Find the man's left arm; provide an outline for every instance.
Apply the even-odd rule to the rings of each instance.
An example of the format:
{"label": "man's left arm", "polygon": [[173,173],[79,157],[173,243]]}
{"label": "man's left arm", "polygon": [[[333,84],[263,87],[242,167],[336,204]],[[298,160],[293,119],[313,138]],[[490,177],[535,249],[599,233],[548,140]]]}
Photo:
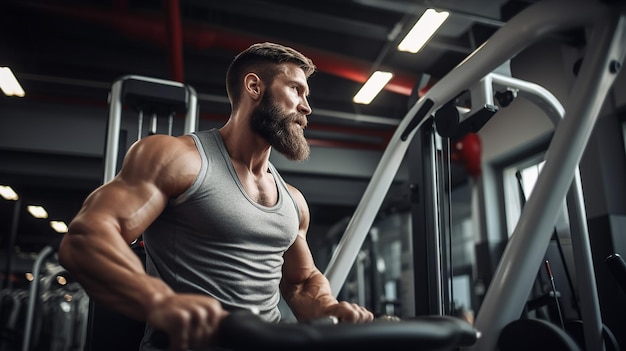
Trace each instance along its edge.
{"label": "man's left arm", "polygon": [[304,197],[298,190],[289,185],[289,190],[297,203],[300,214],[300,223],[299,230],[296,240],[284,255],[283,274],[280,286],[283,297],[298,320],[302,321],[334,316],[341,322],[354,323],[366,322],[373,320],[373,314],[365,308],[357,304],[344,301],[339,302],[332,293],[328,279],[322,274],[316,266],[306,239],[310,218],[308,206]]}

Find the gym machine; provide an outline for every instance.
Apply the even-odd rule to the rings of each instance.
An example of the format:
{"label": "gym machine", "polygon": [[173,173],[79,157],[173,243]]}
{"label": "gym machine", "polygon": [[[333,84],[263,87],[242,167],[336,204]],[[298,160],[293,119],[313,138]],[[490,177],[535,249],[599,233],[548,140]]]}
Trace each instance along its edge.
{"label": "gym machine", "polygon": [[[339,292],[344,282],[414,135],[438,110],[465,90],[481,81],[487,89],[490,84],[503,84],[539,96],[539,102],[558,112],[559,121],[548,150],[544,167],[501,259],[476,320],[475,328],[460,319],[441,315],[421,317],[405,321],[381,321],[359,325],[335,325],[331,323],[265,323],[249,313],[233,313],[224,321],[218,336],[223,346],[233,350],[246,350],[263,345],[273,349],[345,349],[349,347],[369,346],[390,347],[395,349],[434,350],[466,348],[483,351],[495,350],[501,331],[519,317],[547,247],[558,211],[565,200],[573,211],[577,256],[580,262],[575,265],[579,277],[586,277],[588,283],[582,293],[585,334],[587,350],[604,350],[588,242],[577,167],[605,96],[615,78],[626,51],[626,16],[623,6],[589,2],[544,1],[534,4],[512,19],[471,55],[418,100],[401,122],[389,143],[326,271],[333,291]],[[548,93],[492,73],[495,68],[535,41],[553,32],[587,25],[593,28],[592,36],[568,105],[563,109]],[[123,82],[115,82],[111,96],[111,114],[108,127],[107,154],[104,181],[114,177],[118,152],[121,103],[116,97],[124,95]],[[489,110],[477,115],[474,110],[459,116],[457,126],[474,128],[472,116],[489,117]],[[149,84],[155,81],[138,79],[138,85]],[[185,132],[193,130],[193,123],[188,123]]]}
{"label": "gym machine", "polygon": [[[137,140],[143,136],[143,124],[144,114],[151,116],[148,134],[155,134],[163,130],[158,128],[159,119],[167,118],[167,133],[171,135],[174,129],[174,117],[176,113],[185,113],[183,132],[187,133],[195,130],[198,124],[197,97],[194,88],[179,83],[148,77],[131,75],[122,77],[113,83],[109,98],[110,108],[104,157],[104,167],[103,184],[114,178],[119,167],[118,154],[126,152],[120,149],[120,145],[126,145],[128,140],[121,141],[122,117],[124,107],[136,110],[139,114]],[[80,289],[71,291],[74,300],[63,302],[70,313],[64,313],[62,324],[57,319],[49,323],[57,323],[49,326],[63,340],[52,340],[55,344],[50,346],[57,350],[96,350],[122,349],[115,345],[110,345],[118,338],[108,338],[105,333],[111,329],[113,325],[106,325],[102,328],[93,328],[102,316],[115,319],[121,323],[118,327],[124,326],[138,332],[140,338],[143,331],[143,325],[133,325],[128,321],[98,306]],[[55,303],[53,294],[66,292],[50,283],[42,284],[51,280],[43,275],[48,273],[46,267],[58,250],[59,241],[44,247],[39,253],[33,265],[33,282],[30,286],[25,317],[23,339],[21,346],[22,351],[41,349],[41,320],[44,297],[52,302],[47,304]],[[54,273],[60,275],[66,272],[59,265]],[[136,350],[138,346],[128,345],[132,350]],[[101,336],[96,329],[102,329]]]}
{"label": "gym machine", "polygon": [[[438,111],[464,91],[473,87],[479,82],[487,89],[492,83],[515,87],[521,91],[529,93],[534,102],[546,110],[556,127],[546,155],[546,162],[503,254],[477,316],[475,326],[482,335],[469,350],[495,350],[502,330],[520,316],[545,253],[561,206],[565,200],[572,212],[573,245],[577,257],[576,268],[578,276],[585,281],[581,285],[586,350],[603,350],[602,329],[586,225],[584,207],[580,194],[579,163],[603,102],[623,62],[626,49],[626,10],[622,4],[596,1],[542,1],[528,7],[502,27],[482,46],[475,51],[416,102],[403,119],[392,137],[352,218],[325,272],[335,293],[340,290],[379,209],[392,181],[417,130],[432,119]],[[522,50],[545,36],[561,31],[580,27],[592,30],[586,53],[567,105],[563,110],[557,100],[543,90],[506,77],[491,73]],[[448,126],[447,135],[479,128],[493,111],[483,105],[476,111],[460,114],[452,127]],[[478,91],[487,101],[492,97],[490,90]],[[436,278],[441,285],[443,276]],[[434,264],[441,266],[442,262],[438,261]]]}
{"label": "gym machine", "polygon": [[54,255],[58,250],[60,238],[47,245],[39,252],[33,264],[33,277],[27,293],[23,297],[22,301],[15,299],[19,303],[12,312],[15,322],[21,319],[14,315],[25,311],[23,319],[24,325],[20,351],[41,350],[47,348],[62,351],[80,351],[84,350],[88,322],[86,317],[90,299],[77,282],[67,280],[68,273],[57,261]]}
{"label": "gym machine", "polygon": [[151,116],[148,134],[155,134],[159,132],[158,125],[159,116],[166,115],[168,123],[167,134],[172,135],[174,118],[176,113],[184,113],[184,124],[182,133],[186,134],[195,131],[198,125],[197,95],[193,87],[177,82],[134,75],[129,75],[120,78],[113,83],[109,97],[110,112],[107,127],[104,173],[103,183],[107,182],[114,177],[119,167],[118,158],[123,107],[126,106],[137,111],[138,115],[137,128],[137,140],[142,138],[144,132],[143,127],[144,113]]}
{"label": "gym machine", "polygon": [[[602,328],[597,298],[578,172],[578,165],[605,97],[616,76],[626,51],[626,13],[621,5],[597,2],[542,1],[529,7],[507,23],[484,44],[421,97],[402,120],[389,143],[325,273],[336,293],[340,291],[413,137],[425,123],[437,118],[436,112],[469,88],[488,103],[457,116],[457,121],[445,121],[447,137],[478,129],[496,112],[489,103],[494,85],[515,88],[543,108],[556,126],[546,157],[546,162],[503,254],[476,319],[475,330],[459,319],[448,319],[443,315],[419,317],[413,320],[347,326],[311,323],[285,324],[264,324],[252,315],[234,313],[226,320],[218,335],[223,345],[233,350],[244,350],[263,345],[276,349],[308,349],[307,344],[314,348],[343,349],[349,346],[379,345],[396,349],[445,349],[496,350],[502,331],[520,316],[549,243],[557,216],[564,201],[568,203],[571,213],[573,245],[577,257],[576,270],[581,283],[586,350],[603,350]],[[553,96],[540,87],[494,73],[496,69],[527,46],[553,32],[588,26],[593,30],[587,51],[567,106],[563,108]],[[448,325],[435,327],[432,332],[445,330],[452,341],[436,345],[419,341],[423,331],[430,328],[440,317]],[[250,343],[239,337],[243,332],[250,337]],[[451,327],[452,320],[460,324]],[[439,120],[439,129],[444,130]]]}
{"label": "gym machine", "polygon": [[[128,127],[123,126],[124,112],[128,110],[130,116],[135,112],[138,117],[136,124],[136,141],[147,135],[158,134],[185,134],[195,131],[198,126],[198,111],[197,94],[193,87],[178,82],[136,75],[127,75],[116,80],[112,85],[109,97],[109,114],[105,150],[103,183],[111,181],[119,169],[128,145],[133,142],[133,138],[123,133],[123,129],[133,129],[134,125],[129,123]],[[144,324],[129,319],[91,301],[90,305],[87,351],[124,350],[137,350],[144,330]],[[143,258],[144,253],[139,241],[130,246],[136,254]],[[159,126],[159,121],[166,121],[165,127]],[[176,114],[182,115],[183,118],[175,119]],[[149,123],[143,124],[147,116]]]}
{"label": "gym machine", "polygon": [[[471,345],[479,335],[472,326],[460,319],[446,316],[431,316],[407,322],[394,322],[382,320],[366,325],[334,325],[331,320],[319,320],[302,323],[266,323],[254,314],[242,311],[237,313],[231,313],[222,323],[219,333],[220,347],[235,350],[248,350],[262,345],[275,350],[291,350],[295,347],[304,350],[324,349],[337,350],[355,346],[390,346],[399,349],[418,346],[423,351],[431,350],[454,349],[461,345]],[[183,134],[193,132],[197,127],[197,114],[195,93],[192,88],[177,83],[139,76],[126,76],[115,82],[112,87],[110,97],[110,111],[107,135],[104,182],[111,180],[119,167],[118,156],[126,150],[120,151],[119,145],[123,143],[120,138],[122,108],[126,106],[139,112],[138,139],[142,137],[142,122],[144,114],[152,115],[148,133],[156,134],[156,115],[168,115],[168,134],[172,131],[172,114],[178,109],[186,112]],[[89,322],[86,350],[92,351],[117,350],[136,350],[143,334],[144,324],[130,320],[90,301]],[[157,346],[167,347],[167,336],[157,332],[152,341]],[[136,250],[137,254],[142,255],[141,250]],[[240,338],[243,332],[247,338]]]}
{"label": "gym machine", "polygon": [[[350,221],[325,273],[336,293],[340,291],[416,131],[433,118],[446,137],[478,129],[496,112],[492,107],[493,88],[504,86],[515,89],[543,108],[556,127],[547,152],[545,164],[504,252],[476,320],[476,330],[458,329],[450,335],[469,335],[469,341],[442,345],[445,349],[496,350],[502,331],[520,317],[552,235],[557,216],[564,201],[569,205],[574,250],[577,257],[576,269],[581,285],[586,350],[603,350],[602,328],[596,292],[578,170],[579,163],[604,99],[616,76],[626,51],[626,10],[618,4],[586,2],[544,1],[532,5],[512,19],[471,55],[421,97],[409,111],[393,135],[353,216]],[[389,331],[378,323],[351,326],[307,324],[285,325],[240,320],[241,316],[233,314],[232,321],[225,320],[220,339],[232,350],[245,350],[265,344],[277,349],[306,348],[307,343],[323,348],[338,349],[346,347],[377,344],[379,335],[384,341],[379,344],[396,349],[424,349],[418,339],[421,331],[412,328],[403,338],[398,330],[412,323],[424,321],[421,316],[413,320],[389,323]],[[587,51],[567,106],[563,107],[551,94],[541,87],[495,73],[496,69],[526,47],[540,39],[555,32],[587,26],[592,29]],[[436,112],[469,88],[485,103],[472,110],[457,115],[457,119],[442,121]],[[239,336],[244,329],[251,337],[252,343],[233,341],[229,335]],[[577,347],[572,343],[564,342],[563,347]],[[437,218],[433,218],[435,228],[440,224]],[[442,262],[436,262],[441,275]],[[372,333],[360,339],[369,328]],[[263,332],[255,334],[257,325]],[[469,325],[456,319],[465,326]]]}

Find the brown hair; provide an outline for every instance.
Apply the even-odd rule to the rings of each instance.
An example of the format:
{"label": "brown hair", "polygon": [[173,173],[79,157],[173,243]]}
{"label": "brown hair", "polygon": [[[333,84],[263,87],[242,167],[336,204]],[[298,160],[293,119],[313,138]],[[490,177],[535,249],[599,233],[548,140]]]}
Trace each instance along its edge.
{"label": "brown hair", "polygon": [[237,55],[228,67],[226,78],[226,89],[233,108],[236,108],[239,103],[243,77],[250,72],[254,72],[267,84],[271,84],[275,76],[278,72],[279,65],[285,63],[294,63],[303,70],[307,79],[315,72],[316,68],[311,59],[299,52],[289,47],[274,43],[266,42],[254,44]]}

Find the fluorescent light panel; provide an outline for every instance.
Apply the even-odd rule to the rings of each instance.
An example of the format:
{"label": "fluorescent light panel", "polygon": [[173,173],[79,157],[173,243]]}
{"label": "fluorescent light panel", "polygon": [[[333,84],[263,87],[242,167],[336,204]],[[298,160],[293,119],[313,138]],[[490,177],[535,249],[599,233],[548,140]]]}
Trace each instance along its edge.
{"label": "fluorescent light panel", "polygon": [[12,200],[14,201],[19,199],[19,197],[17,193],[9,186],[4,185],[0,185],[0,196],[4,198],[6,200]]}
{"label": "fluorescent light panel", "polygon": [[5,95],[9,96],[13,96],[24,97],[25,93],[23,89],[17,80],[13,73],[9,67],[0,67],[0,89]]}
{"label": "fluorescent light panel", "polygon": [[65,222],[61,221],[50,221],[50,226],[57,232],[63,234],[68,232],[68,227]]}
{"label": "fluorescent light panel", "polygon": [[42,206],[30,205],[26,207],[28,211],[33,217],[37,218],[44,219],[48,217],[48,213],[47,212]]}
{"label": "fluorescent light panel", "polygon": [[417,53],[428,41],[446,20],[449,16],[449,12],[443,11],[439,12],[433,9],[427,9],[407,35],[398,46],[398,50],[413,53]]}
{"label": "fluorescent light panel", "polygon": [[375,71],[370,77],[355,96],[354,95],[353,102],[361,104],[369,104],[390,80],[393,76],[392,72]]}

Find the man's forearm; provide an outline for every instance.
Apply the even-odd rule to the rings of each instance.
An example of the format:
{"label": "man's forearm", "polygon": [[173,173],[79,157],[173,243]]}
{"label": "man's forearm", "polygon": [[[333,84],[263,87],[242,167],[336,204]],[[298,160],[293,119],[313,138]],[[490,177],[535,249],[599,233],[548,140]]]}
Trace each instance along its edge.
{"label": "man's forearm", "polygon": [[109,307],[134,319],[144,320],[152,305],[158,302],[160,295],[165,295],[171,292],[170,288],[161,281],[146,275],[140,260],[129,248],[121,244],[111,248],[112,243],[99,242],[92,237],[88,238],[82,234],[73,234],[63,239],[59,252],[59,261],[79,282],[91,298],[103,303]]}
{"label": "man's forearm", "polygon": [[319,272],[309,277],[310,278],[300,284],[292,285],[285,283],[282,284],[281,288],[284,297],[287,303],[298,320],[307,320],[319,318],[327,316],[327,308],[338,303],[337,299],[332,294],[329,281]]}

